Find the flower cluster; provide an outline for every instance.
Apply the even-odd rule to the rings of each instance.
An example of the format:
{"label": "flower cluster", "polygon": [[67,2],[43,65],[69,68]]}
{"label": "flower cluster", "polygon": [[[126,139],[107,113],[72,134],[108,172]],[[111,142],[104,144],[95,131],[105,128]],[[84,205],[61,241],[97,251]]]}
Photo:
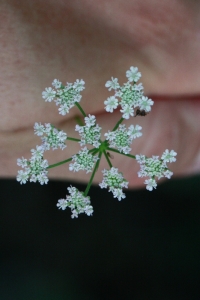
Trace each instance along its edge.
{"label": "flower cluster", "polygon": [[67,134],[61,130],[56,129],[54,126],[49,123],[47,123],[44,125],[43,125],[40,123],[35,123],[34,128],[35,133],[38,137],[39,136],[47,135],[41,138],[43,143],[42,144],[44,150],[50,150],[52,147],[52,150],[58,149],[59,148],[63,150],[65,147],[66,149],[66,145],[65,143],[67,138]]}
{"label": "flower cluster", "polygon": [[17,165],[22,167],[25,170],[18,170],[17,181],[24,185],[28,180],[31,182],[38,182],[43,185],[43,184],[47,184],[48,180],[47,174],[48,174],[47,168],[48,166],[48,161],[43,159],[43,156],[44,150],[42,146],[36,146],[36,149],[32,149],[31,152],[32,152],[32,156],[30,160],[29,161],[26,159],[22,157],[22,159],[17,159]]}
{"label": "flower cluster", "polygon": [[86,126],[82,126],[76,125],[75,130],[76,131],[78,131],[81,138],[80,145],[82,146],[88,144],[92,145],[96,148],[98,148],[100,145],[101,130],[102,128],[97,124],[96,123],[96,119],[94,115],[87,115],[89,116],[84,118]]}
{"label": "flower cluster", "polygon": [[[141,154],[136,156],[131,154],[131,145],[134,139],[142,136],[142,127],[138,125],[131,125],[127,128],[122,122],[131,117],[139,115],[144,116],[150,111],[154,102],[144,95],[142,83],[137,83],[141,76],[141,74],[136,67],[132,67],[125,73],[128,81],[121,86],[120,85],[117,78],[113,78],[105,84],[109,91],[114,90],[115,94],[104,101],[106,111],[111,113],[120,106],[120,111],[122,116],[111,131],[109,129],[104,135],[104,140],[101,140],[101,132],[102,128],[96,123],[96,117],[93,115],[87,115],[79,103],[82,97],[80,94],[84,89],[84,80],[77,80],[73,83],[66,83],[66,87],[56,78],[52,83],[52,87],[46,88],[42,95],[46,102],[55,102],[61,115],[65,115],[72,107],[76,106],[84,118],[84,123],[79,119],[75,129],[80,135],[80,139],[70,137],[63,131],[55,128],[52,124],[48,123],[35,123],[34,127],[34,131],[37,136],[41,138],[42,144],[31,150],[32,157],[28,160],[23,157],[16,162],[23,170],[18,171],[17,179],[22,185],[28,181],[33,182],[38,182],[45,185],[48,181],[48,169],[58,166],[65,163],[69,162],[69,170],[75,172],[82,170],[91,174],[88,184],[84,192],[80,192],[77,188],[70,186],[68,189],[69,195],[64,199],[58,200],[57,207],[64,210],[68,207],[72,210],[71,218],[77,218],[79,214],[84,213],[89,216],[93,215],[93,210],[88,193],[92,184],[95,174],[98,170],[101,158],[104,155],[108,164],[109,168],[102,171],[103,175],[103,181],[98,185],[102,188],[107,188],[119,201],[125,198],[123,189],[128,187],[128,182],[120,171],[112,165],[110,158],[112,157],[109,151],[124,155],[130,159],[135,159],[140,165],[139,177],[149,177],[144,182],[148,191],[152,191],[157,185],[156,180],[163,177],[170,178],[174,174],[167,168],[167,163],[176,161],[176,152],[173,150],[165,150],[160,159],[158,155],[149,158]],[[62,149],[66,149],[66,140],[70,140],[79,143],[81,147],[80,151],[67,159],[49,166],[47,161],[44,157],[44,152],[48,150]],[[135,114],[134,109],[137,108]],[[89,144],[90,150],[87,147]]]}
{"label": "flower cluster", "polygon": [[109,192],[112,192],[114,198],[118,198],[119,201],[125,198],[125,195],[122,190],[124,188],[128,188],[128,181],[125,180],[122,173],[117,171],[119,170],[118,169],[113,167],[109,170],[104,169],[102,172],[103,174],[103,179],[101,183],[99,185],[102,189],[105,188],[109,188]]}
{"label": "flower cluster", "polygon": [[67,188],[69,192],[70,195],[68,195],[67,194],[66,199],[62,199],[58,200],[57,207],[60,209],[64,210],[68,207],[71,209],[72,213],[71,217],[73,218],[77,218],[79,214],[84,213],[88,215],[89,216],[91,216],[93,212],[93,208],[91,205],[90,201],[90,197],[85,197],[83,192],[79,192],[77,188],[71,186]]}
{"label": "flower cluster", "polygon": [[128,154],[131,150],[130,146],[132,143],[133,139],[134,139],[141,136],[143,134],[139,131],[143,128],[141,126],[137,125],[136,126],[132,125],[126,131],[126,128],[124,124],[122,125],[120,124],[118,128],[114,131],[109,131],[106,133],[105,134],[106,140],[108,140],[110,144],[111,147],[116,147],[119,151],[125,153],[123,154]]}
{"label": "flower cluster", "polygon": [[170,153],[168,149],[162,154],[161,159],[159,159],[159,156],[152,156],[152,158],[148,158],[143,155],[136,155],[136,159],[137,161],[140,165],[140,171],[138,172],[138,176],[141,177],[150,177],[150,179],[145,180],[146,188],[148,190],[152,191],[157,185],[155,178],[157,176],[158,180],[163,177],[170,179],[173,174],[168,168],[166,163],[169,162],[175,162],[176,160],[175,156],[178,154],[173,150],[170,151]]}
{"label": "flower cluster", "polygon": [[85,83],[82,79],[80,80],[77,79],[73,84],[71,83],[66,83],[66,86],[62,85],[62,84],[59,80],[55,79],[52,83],[52,86],[56,89],[54,89],[50,87],[46,88],[42,93],[42,97],[44,98],[46,102],[51,102],[54,100],[56,104],[59,108],[58,110],[60,115],[66,115],[69,111],[75,104],[76,102],[80,102],[80,101],[82,97],[79,93],[85,89],[84,84],[85,86]]}
{"label": "flower cluster", "polygon": [[72,171],[77,172],[81,170],[85,170],[87,172],[85,173],[92,172],[92,171],[96,162],[97,162],[98,158],[96,155],[92,155],[86,147],[85,147],[81,150],[80,150],[78,154],[72,156],[72,161],[74,161],[74,163],[71,163],[69,166],[69,170]]}
{"label": "flower cluster", "polygon": [[[115,95],[107,98],[104,102],[105,106],[105,110],[108,112],[113,112],[113,110],[117,108],[120,103],[121,108],[120,112],[122,112],[122,116],[124,119],[128,119],[132,116],[134,116],[134,108],[138,107],[140,110],[144,110],[145,112],[149,112],[154,102],[150,98],[143,96],[143,88],[142,84],[135,84],[141,78],[141,74],[136,67],[132,67],[125,73],[129,81],[122,86],[119,85],[117,78],[111,77],[111,81],[107,81],[105,85],[109,91],[115,90]],[[119,102],[118,98],[122,99]]]}

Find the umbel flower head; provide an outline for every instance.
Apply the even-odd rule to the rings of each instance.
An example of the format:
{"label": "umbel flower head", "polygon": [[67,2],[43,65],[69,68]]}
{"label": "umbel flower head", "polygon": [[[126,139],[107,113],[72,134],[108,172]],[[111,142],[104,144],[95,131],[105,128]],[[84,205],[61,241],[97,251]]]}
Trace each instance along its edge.
{"label": "umbel flower head", "polygon": [[[75,130],[79,133],[80,139],[70,137],[63,131],[56,128],[51,123],[35,123],[34,127],[34,131],[37,136],[41,138],[42,144],[35,149],[31,149],[31,158],[28,160],[23,157],[17,160],[17,164],[23,169],[18,171],[17,181],[24,185],[28,181],[43,184],[48,183],[48,169],[67,163],[69,163],[69,170],[74,172],[83,171],[92,174],[84,192],[80,192],[77,188],[72,186],[68,187],[69,196],[68,194],[65,199],[58,200],[57,207],[64,211],[68,206],[72,213],[71,218],[77,218],[79,214],[84,213],[89,216],[93,215],[93,210],[88,193],[92,184],[95,175],[100,166],[101,157],[104,156],[110,168],[102,170],[103,178],[99,186],[106,189],[114,195],[112,196],[120,201],[126,197],[123,189],[128,187],[128,182],[117,168],[113,166],[111,160],[113,152],[127,157],[125,159],[135,159],[140,164],[139,177],[147,177],[144,182],[147,190],[151,191],[158,186],[155,180],[163,177],[170,178],[173,174],[168,168],[167,163],[176,162],[176,151],[166,149],[161,156],[153,156],[149,158],[141,154],[136,156],[131,154],[133,140],[142,136],[142,127],[139,125],[132,124],[127,128],[123,122],[132,117],[139,116],[146,116],[151,109],[154,102],[144,95],[143,84],[138,82],[142,76],[137,67],[132,66],[126,72],[127,82],[120,86],[117,78],[112,77],[105,85],[108,89],[114,93],[104,101],[105,109],[108,113],[113,113],[118,108],[122,115],[114,126],[112,130],[108,130],[104,135],[105,139],[101,141],[101,132],[102,128],[97,124],[95,115],[87,114],[79,103],[82,97],[81,93],[84,89],[85,81],[77,79],[74,83],[67,83],[64,85],[58,79],[54,79],[52,83],[52,87],[48,87],[42,92],[42,96],[46,103],[54,101],[58,107],[59,114],[64,115],[74,106],[78,109],[84,119],[84,124],[80,117],[77,125],[75,126]],[[44,157],[45,151],[60,149],[64,150],[66,147],[66,140],[79,143],[81,150],[62,161],[49,166],[48,162]]]}
{"label": "umbel flower head", "polygon": [[89,116],[84,118],[86,126],[82,126],[76,125],[75,130],[75,131],[79,131],[78,132],[81,137],[80,145],[82,146],[88,144],[92,145],[96,148],[98,148],[99,147],[101,143],[100,144],[101,130],[102,128],[97,124],[96,123],[96,119],[94,115],[90,115],[89,113]]}
{"label": "umbel flower head", "polygon": [[55,80],[52,82],[52,86],[56,89],[54,89],[50,87],[46,88],[44,92],[43,90],[42,96],[45,100],[47,102],[51,102],[54,100],[57,106],[59,106],[58,112],[62,115],[66,115],[72,107],[74,107],[75,103],[80,101],[82,97],[79,93],[85,89],[84,84],[85,86],[85,83],[82,79],[80,80],[77,79],[73,84],[71,83],[66,83],[66,86],[62,85],[62,83],[57,79],[53,79]]}
{"label": "umbel flower head", "polygon": [[85,170],[87,172],[85,173],[92,172],[92,171],[96,162],[97,162],[98,158],[96,155],[92,155],[87,148],[88,147],[85,147],[81,150],[80,150],[78,154],[72,156],[72,161],[74,162],[69,165],[69,170],[72,171],[77,172],[81,170]]}
{"label": "umbel flower head", "polygon": [[114,198],[118,198],[119,201],[124,198],[126,197],[122,190],[124,188],[128,188],[128,181],[125,180],[122,173],[117,171],[119,170],[118,169],[113,167],[109,170],[104,169],[102,172],[103,174],[103,179],[101,183],[99,185],[102,189],[105,188],[109,188],[109,192],[112,192]]}
{"label": "umbel flower head", "polygon": [[177,153],[173,150],[169,151],[168,149],[164,151],[164,152],[160,159],[159,160],[159,156],[152,156],[152,158],[148,158],[143,155],[136,155],[136,159],[137,161],[140,165],[140,171],[138,172],[138,176],[141,177],[150,177],[150,179],[146,180],[145,179],[146,189],[152,191],[157,185],[155,179],[157,176],[158,180],[163,177],[170,179],[173,174],[168,168],[166,163],[168,162],[172,162],[176,161],[175,155],[176,157]]}
{"label": "umbel flower head", "polygon": [[47,175],[48,173],[47,169],[48,165],[48,161],[43,159],[43,156],[44,150],[42,146],[36,146],[36,149],[32,149],[31,152],[32,152],[32,156],[30,160],[24,159],[22,156],[22,159],[17,159],[17,165],[22,167],[25,170],[19,170],[18,172],[17,179],[21,184],[25,184],[28,180],[31,182],[38,182],[43,185],[48,183],[48,179]]}
{"label": "umbel flower head", "polygon": [[83,192],[79,192],[77,188],[71,186],[67,188],[69,192],[70,195],[68,195],[67,194],[66,199],[62,199],[58,200],[57,207],[60,209],[64,210],[68,207],[71,209],[72,213],[71,217],[73,218],[77,218],[79,214],[84,213],[88,215],[88,216],[92,215],[93,211],[93,207],[91,205],[89,196],[85,197]]}
{"label": "umbel flower head", "polygon": [[58,149],[59,148],[63,150],[65,147],[66,149],[66,145],[65,143],[67,138],[67,134],[61,130],[56,129],[54,126],[49,123],[45,123],[45,125],[43,125],[40,123],[35,123],[34,128],[35,134],[39,136],[43,136],[41,138],[43,143],[42,144],[44,150],[50,150],[52,147],[52,150]]}
{"label": "umbel flower head", "polygon": [[134,127],[134,125],[131,125],[127,130],[124,124],[120,124],[118,129],[117,129],[114,131],[109,131],[106,133],[105,134],[106,140],[110,141],[109,142],[111,147],[116,147],[119,151],[125,153],[123,154],[128,154],[131,150],[130,144],[131,145],[133,140],[134,139],[141,136],[143,134],[139,131],[143,128],[141,126],[137,125]]}
{"label": "umbel flower head", "polygon": [[[115,95],[107,98],[104,102],[106,111],[111,112],[119,106],[120,104],[122,116],[124,119],[128,119],[132,116],[134,116],[134,108],[138,107],[138,108],[147,112],[151,112],[151,107],[154,103],[150,98],[143,96],[143,88],[142,84],[135,84],[140,79],[141,75],[137,67],[132,67],[125,73],[129,81],[122,86],[119,85],[117,78],[111,77],[111,81],[107,81],[105,85],[110,92],[112,89],[115,91]],[[120,98],[120,100],[117,99]]]}

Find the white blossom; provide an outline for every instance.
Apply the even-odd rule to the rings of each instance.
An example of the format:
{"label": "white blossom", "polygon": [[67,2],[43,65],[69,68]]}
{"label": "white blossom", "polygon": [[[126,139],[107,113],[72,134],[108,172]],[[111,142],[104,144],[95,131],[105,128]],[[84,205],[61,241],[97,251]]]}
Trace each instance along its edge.
{"label": "white blossom", "polygon": [[142,73],[138,72],[138,68],[136,67],[132,67],[134,66],[130,67],[130,70],[126,71],[126,77],[127,77],[129,82],[134,82],[132,81],[136,82],[141,78],[141,74]]}
{"label": "white blossom", "polygon": [[57,92],[50,87],[49,87],[45,89],[46,90],[42,92],[42,98],[44,98],[46,102],[50,102],[54,100],[56,93]]}
{"label": "white blossom", "polygon": [[54,126],[49,123],[45,123],[45,125],[35,123],[34,127],[35,133],[36,135],[41,136],[42,144],[40,147],[44,149],[42,150],[50,150],[52,147],[52,150],[58,149],[59,148],[63,150],[65,147],[66,149],[66,143],[67,135],[64,131],[56,129]]}
{"label": "white blossom", "polygon": [[85,173],[92,172],[92,171],[96,162],[97,162],[98,158],[97,156],[91,154],[87,148],[85,146],[83,149],[78,152],[78,154],[72,156],[72,159],[73,163],[69,164],[69,170],[72,171],[77,172],[81,170],[85,170],[87,172]]}
{"label": "white blossom", "polygon": [[23,168],[27,167],[27,161],[28,163],[27,158],[26,160],[23,156],[22,159],[19,159],[18,157],[17,161],[17,165],[22,167]]}
{"label": "white blossom", "polygon": [[102,172],[103,174],[103,179],[101,183],[99,185],[102,189],[105,188],[109,188],[109,192],[111,192],[113,193],[113,197],[118,199],[119,201],[124,198],[125,198],[125,195],[122,190],[124,188],[128,188],[128,181],[125,180],[122,173],[117,171],[119,170],[118,169],[113,167],[109,170],[104,169]]}
{"label": "white blossom", "polygon": [[91,205],[89,196],[85,197],[83,192],[77,191],[79,190],[75,187],[70,186],[70,187],[67,188],[70,195],[68,195],[67,194],[66,199],[62,199],[58,200],[57,207],[60,209],[64,210],[68,207],[71,209],[72,213],[71,217],[73,218],[77,218],[79,214],[84,213],[90,216],[93,214],[93,208]]}
{"label": "white blossom", "polygon": [[122,116],[124,119],[129,119],[131,115],[132,116],[134,115],[134,111],[131,105],[130,107],[128,104],[125,104],[121,110],[119,111],[123,113]]}
{"label": "white blossom", "polygon": [[74,82],[73,87],[77,92],[80,92],[84,90],[85,88],[85,83],[82,79],[80,80],[78,79]]}
{"label": "white blossom", "polygon": [[59,80],[55,79],[52,83],[53,87],[57,90],[55,90],[50,87],[45,89],[46,90],[42,93],[42,97],[46,100],[44,101],[51,102],[53,99],[58,107],[59,106],[58,110],[60,115],[66,115],[72,107],[74,107],[75,103],[80,101],[82,97],[79,93],[84,90],[84,86],[85,82],[81,79],[81,80],[77,79],[73,84],[71,83],[66,83],[66,86],[62,85],[62,84]]}
{"label": "white blossom", "polygon": [[111,77],[111,81],[107,81],[105,85],[105,87],[107,87],[110,92],[113,88],[115,90],[119,88],[120,86],[118,83],[118,79],[116,78]]}
{"label": "white blossom", "polygon": [[164,176],[169,179],[170,179],[173,174],[174,173],[169,170],[167,170],[164,172]]}
{"label": "white blossom", "polygon": [[109,97],[108,96],[107,100],[104,101],[105,106],[105,110],[108,112],[111,112],[112,113],[114,109],[116,109],[118,105],[118,99],[113,96]]}
{"label": "white blossom", "polygon": [[145,180],[144,184],[145,183],[147,185],[146,188],[147,190],[152,191],[154,187],[155,190],[157,186],[157,184],[155,180],[156,179],[149,178],[151,179]]}
{"label": "white blossom", "polygon": [[173,150],[169,151],[167,148],[162,155],[161,158],[164,162],[175,162],[176,160],[175,156],[178,154]]}
{"label": "white blossom", "polygon": [[86,126],[90,128],[91,127],[95,125],[96,121],[96,117],[94,115],[90,115],[89,113],[88,117],[86,117],[84,118]]}
{"label": "white blossom", "polygon": [[45,128],[41,123],[35,123],[34,126],[34,133],[38,136],[42,136],[44,134]]}
{"label": "white blossom", "polygon": [[141,110],[145,110],[147,112],[151,111],[151,107],[154,103],[154,101],[153,101],[147,97],[143,96],[142,97],[139,102],[139,106]]}
{"label": "white blossom", "polygon": [[38,146],[37,144],[36,149],[31,149],[32,157],[31,159],[33,160],[37,159],[41,159],[43,157],[44,149],[42,146]]}
{"label": "white blossom", "polygon": [[143,155],[136,155],[136,160],[140,165],[140,170],[138,173],[138,177],[150,177],[150,179],[149,180],[145,180],[145,184],[147,184],[147,189],[151,191],[152,189],[156,187],[155,178],[157,176],[158,180],[163,177],[170,179],[173,174],[168,168],[166,164],[168,162],[173,162],[175,158],[174,157],[177,153],[172,150],[170,153],[169,150],[165,150],[160,160],[158,156],[153,156],[150,158],[148,158]]}
{"label": "white blossom", "polygon": [[102,128],[97,124],[93,126],[91,125],[97,120],[92,117],[91,115],[90,120],[89,122],[88,117],[85,117],[86,126],[82,126],[76,125],[75,130],[76,131],[78,131],[80,136],[81,136],[81,141],[79,142],[81,146],[88,144],[92,145],[96,148],[98,148],[100,145],[101,130]]}
{"label": "white blossom", "polygon": [[53,86],[57,89],[61,88],[62,83],[57,79],[54,79],[52,83],[52,87]]}
{"label": "white blossom", "polygon": [[29,177],[29,172],[27,171],[20,170],[19,169],[18,174],[16,178],[17,181],[21,183],[19,184],[24,184],[28,181]]}
{"label": "white blossom", "polygon": [[17,180],[18,181],[22,184],[26,183],[29,179],[30,182],[38,182],[43,185],[44,183],[47,184],[48,180],[47,173],[48,175],[47,167],[48,169],[48,161],[45,159],[43,159],[43,154],[44,150],[42,146],[36,146],[36,149],[31,149],[32,157],[28,160],[23,158],[17,160],[19,166],[20,166],[25,170],[20,170],[18,171]]}
{"label": "white blossom", "polygon": [[130,127],[128,129],[128,135],[132,137],[131,138],[135,139],[136,138],[142,136],[142,133],[139,131],[142,130],[142,127],[138,125],[130,125]]}
{"label": "white blossom", "polygon": [[140,131],[139,133],[140,127],[141,126],[134,128],[134,126],[132,124],[127,130],[124,124],[120,124],[118,128],[114,131],[108,131],[108,132],[104,134],[106,138],[106,140],[108,140],[111,147],[114,147],[118,149],[119,151],[125,153],[123,154],[128,154],[131,150],[130,146],[134,138],[141,135]]}

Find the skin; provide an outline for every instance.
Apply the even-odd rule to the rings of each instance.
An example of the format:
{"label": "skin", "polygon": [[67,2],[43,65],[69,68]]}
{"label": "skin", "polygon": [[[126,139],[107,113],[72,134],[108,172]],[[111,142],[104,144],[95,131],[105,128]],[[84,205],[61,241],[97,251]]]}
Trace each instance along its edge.
{"label": "skin", "polygon": [[[139,116],[126,122],[127,125],[138,124],[143,127],[143,136],[134,141],[132,154],[161,155],[165,149],[175,150],[178,154],[176,163],[169,165],[175,176],[181,176],[199,172],[200,168],[200,55],[200,5],[197,1],[161,0],[113,0],[109,1],[73,0],[69,1],[59,0],[18,0],[0,0],[0,102],[0,177],[15,177],[19,168],[16,164],[16,159],[23,157],[30,158],[30,150],[40,143],[40,139],[33,134],[33,126],[35,122],[52,123],[57,127],[66,131],[69,136],[77,136],[74,132],[75,123],[74,118],[78,111],[74,108],[68,116],[60,116],[54,103],[45,103],[41,96],[41,92],[50,85],[53,79],[57,78],[63,82],[72,82],[79,78],[87,82],[81,103],[86,113],[97,114],[97,121],[104,131],[111,129],[120,117],[119,111],[109,115],[104,110],[104,100],[111,95],[105,87],[105,82],[113,76],[118,78],[121,84],[126,82],[125,72],[132,66],[137,66],[142,74],[142,81],[146,95],[155,101],[152,112],[143,118]],[[140,187],[144,180],[137,177],[139,166],[136,162],[114,153],[113,165],[123,172],[131,187]],[[49,177],[60,179],[87,181],[89,177],[82,172],[78,173],[69,172],[67,165],[50,170]],[[79,145],[73,142],[68,142],[67,150],[48,153],[46,157],[50,164],[67,158],[79,151]],[[95,178],[96,183],[101,181],[102,175],[99,170]],[[103,160],[100,169],[107,168],[107,163]]]}

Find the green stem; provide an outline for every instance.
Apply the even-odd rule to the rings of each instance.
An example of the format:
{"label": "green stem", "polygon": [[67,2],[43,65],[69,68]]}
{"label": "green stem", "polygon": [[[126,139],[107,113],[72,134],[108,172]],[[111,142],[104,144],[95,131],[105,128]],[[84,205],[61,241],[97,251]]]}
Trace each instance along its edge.
{"label": "green stem", "polygon": [[94,149],[89,150],[89,154],[90,153],[93,155],[97,154],[99,151],[100,150],[96,148],[92,148]]}
{"label": "green stem", "polygon": [[85,112],[82,108],[78,102],[75,102],[75,104],[80,111],[85,118],[87,116]]}
{"label": "green stem", "polygon": [[136,159],[136,156],[129,154],[124,154],[124,153],[117,150],[113,148],[109,148],[108,146],[107,150],[110,151],[120,154],[125,156],[130,157],[134,159]]}
{"label": "green stem", "polygon": [[67,140],[75,141],[78,142],[82,140],[70,137],[67,137]]}
{"label": "green stem", "polygon": [[116,124],[112,131],[115,131],[123,121],[124,119],[125,118],[121,118]]}
{"label": "green stem", "polygon": [[106,159],[110,168],[112,168],[112,163],[111,163],[109,158],[108,155],[105,150],[103,152]]}
{"label": "green stem", "polygon": [[55,164],[51,165],[48,166],[47,169],[53,168],[66,163],[72,160],[72,158],[69,158],[69,159],[59,162]]}
{"label": "green stem", "polygon": [[85,198],[86,197],[89,191],[92,184],[93,178],[94,180],[95,173],[96,173],[99,166],[100,160],[101,160],[102,152],[99,152],[99,154],[98,158],[99,158],[96,163],[92,173],[91,177],[84,193]]}

